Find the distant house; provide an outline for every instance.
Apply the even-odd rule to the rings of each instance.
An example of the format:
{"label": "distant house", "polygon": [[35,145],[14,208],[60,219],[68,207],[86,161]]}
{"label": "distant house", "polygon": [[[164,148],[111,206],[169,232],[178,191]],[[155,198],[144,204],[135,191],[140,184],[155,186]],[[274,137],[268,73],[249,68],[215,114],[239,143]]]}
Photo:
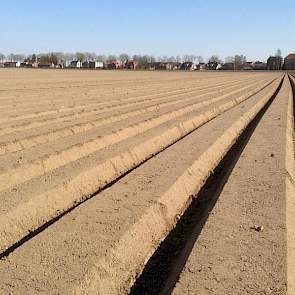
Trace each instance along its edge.
{"label": "distant house", "polygon": [[194,64],[193,68],[195,69],[193,70],[200,70],[200,64]]}
{"label": "distant house", "polygon": [[60,64],[55,65],[55,68],[59,69],[63,69],[64,68],[64,64],[62,63],[58,63]]}
{"label": "distant house", "polygon": [[263,62],[257,61],[253,63],[252,62],[252,66],[253,70],[267,70],[267,64]]}
{"label": "distant house", "polygon": [[116,61],[109,61],[105,64],[105,68],[109,70],[115,70],[117,68],[116,63]]}
{"label": "distant house", "polygon": [[148,65],[149,70],[164,70],[168,69],[166,67],[166,63],[162,62],[153,62],[149,63],[149,67]]}
{"label": "distant house", "polygon": [[36,68],[38,67],[38,63],[37,61],[33,61],[29,59],[25,59],[24,61],[20,63],[20,67],[23,68]]}
{"label": "distant house", "polygon": [[205,70],[206,70],[206,64],[204,63],[199,63],[197,66],[200,71]]}
{"label": "distant house", "polygon": [[7,61],[3,63],[5,69],[6,68],[15,68],[19,65],[18,64],[20,65],[20,63],[18,62],[11,61]]}
{"label": "distant house", "polygon": [[180,70],[192,70],[194,66],[194,63],[192,62],[183,62],[180,67]]}
{"label": "distant house", "polygon": [[95,61],[84,61],[82,64],[82,68],[87,69],[85,68],[89,69],[92,69],[103,68],[104,65],[103,62]]}
{"label": "distant house", "polygon": [[38,63],[38,68],[43,69],[55,68],[55,65],[52,63],[48,63],[44,62],[40,63],[42,62]]}
{"label": "distant house", "polygon": [[94,69],[98,69],[98,68],[102,69],[104,65],[103,62],[97,61],[89,61],[89,68]]}
{"label": "distant house", "polygon": [[213,62],[208,62],[206,66],[206,69],[209,70],[216,70],[217,66],[218,66],[218,62],[216,61],[211,61]]}
{"label": "distant house", "polygon": [[20,66],[22,68],[32,68],[33,67],[33,63],[32,63],[28,61],[25,61],[21,63]]}
{"label": "distant house", "polygon": [[166,70],[179,70],[181,66],[181,63],[177,62],[168,62],[166,63],[165,64]]}
{"label": "distant house", "polygon": [[250,64],[249,66],[246,62],[246,64],[243,64],[241,70],[246,71],[252,71],[253,69],[253,68]]}
{"label": "distant house", "polygon": [[295,53],[292,53],[288,55],[284,60],[284,70],[295,70]]}
{"label": "distant house", "polygon": [[120,61],[114,60],[112,61],[111,60],[107,61],[104,65],[104,68],[110,70],[123,69],[124,67],[123,63]]}
{"label": "distant house", "polygon": [[172,70],[179,70],[181,66],[181,63],[179,62],[175,62],[174,61]]}
{"label": "distant house", "polygon": [[82,66],[82,62],[77,60],[73,60],[75,61],[71,61],[69,65],[70,68],[81,68]]}
{"label": "distant house", "polygon": [[85,69],[85,68],[89,68],[89,61],[84,61],[83,63],[82,61],[82,66],[81,67]]}
{"label": "distant house", "polygon": [[151,70],[175,70],[184,69],[182,68],[181,68],[183,64],[182,64],[178,62],[152,62],[148,64],[148,69]]}
{"label": "distant house", "polygon": [[104,67],[109,70],[115,70],[119,68],[118,62],[115,60],[113,61],[108,61],[106,62]]}
{"label": "distant house", "polygon": [[282,69],[283,61],[282,57],[278,56],[270,56],[267,61],[267,69],[270,70],[280,70]]}
{"label": "distant house", "polygon": [[232,62],[226,62],[228,63],[224,63],[221,68],[223,70],[228,70],[233,71],[234,69],[234,63]]}
{"label": "distant house", "polygon": [[124,66],[125,69],[133,70],[137,70],[136,69],[138,66],[138,61],[134,60],[130,60],[126,62]]}
{"label": "distant house", "polygon": [[216,68],[216,70],[221,70],[222,69],[222,65],[223,64],[219,63]]}

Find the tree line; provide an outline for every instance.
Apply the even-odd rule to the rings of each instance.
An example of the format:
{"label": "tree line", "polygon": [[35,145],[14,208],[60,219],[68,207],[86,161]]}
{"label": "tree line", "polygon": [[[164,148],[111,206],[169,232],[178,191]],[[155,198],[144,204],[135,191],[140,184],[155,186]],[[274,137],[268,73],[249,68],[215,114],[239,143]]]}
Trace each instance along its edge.
{"label": "tree line", "polygon": [[[0,62],[5,60],[12,61],[25,61],[54,64],[54,65],[61,64],[75,60],[78,60],[82,62],[87,61],[94,60],[102,62],[114,61],[118,60],[124,63],[131,60],[136,60],[139,68],[146,69],[150,63],[155,62],[176,62],[174,63],[191,62],[198,63],[200,64],[205,62],[204,58],[200,56],[189,54],[173,56],[161,56],[155,57],[152,55],[134,55],[132,56],[126,53],[124,53],[117,55],[99,55],[95,53],[87,52],[66,53],[62,52],[52,52],[48,53],[44,53],[27,55],[21,54],[14,54],[12,53],[6,56],[0,52]],[[247,60],[246,56],[238,54],[227,57],[223,60],[217,55],[212,55],[207,61],[207,63],[211,63],[220,64],[228,63],[232,64],[235,70],[240,70],[246,64]],[[279,49],[275,52],[275,56],[281,57],[281,50]]]}
{"label": "tree line", "polygon": [[[99,55],[95,53],[85,52],[68,53],[58,52],[53,52],[49,53],[44,53],[27,55],[21,54],[14,54],[12,53],[6,56],[0,52],[0,61],[8,60],[11,61],[29,61],[33,62],[37,61],[43,63],[51,63],[55,64],[62,63],[74,60],[78,60],[82,62],[88,60],[94,60],[104,62],[118,60],[124,63],[130,60],[136,60],[142,65],[153,62],[179,62],[177,63],[186,62],[191,62],[204,63],[205,61],[203,57],[190,54],[174,56],[161,56],[155,57],[152,55],[131,55],[124,53],[117,55]],[[245,62],[246,57],[242,55],[234,55],[236,56],[226,58],[224,62],[234,62],[238,64]],[[214,62],[223,63],[223,60],[218,57],[218,55],[212,55],[206,62]]]}

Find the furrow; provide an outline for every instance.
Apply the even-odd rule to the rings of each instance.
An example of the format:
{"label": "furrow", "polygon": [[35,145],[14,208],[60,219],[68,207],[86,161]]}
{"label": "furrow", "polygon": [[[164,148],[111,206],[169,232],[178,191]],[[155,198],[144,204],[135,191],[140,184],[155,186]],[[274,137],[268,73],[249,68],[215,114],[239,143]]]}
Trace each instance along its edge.
{"label": "furrow", "polygon": [[[171,95],[187,91],[189,93],[190,91],[206,89],[210,88],[207,81],[203,86],[197,83],[197,87],[191,85],[188,87],[178,87],[174,90],[171,90],[172,86],[165,87],[161,87],[156,90],[148,90],[149,94],[146,94],[147,90],[151,88],[150,84],[147,88],[140,87],[140,91],[137,91],[135,96],[131,96],[130,90],[125,89],[126,93],[125,95],[119,92],[117,97],[113,99],[114,93],[113,91],[109,91],[109,93],[87,93],[87,97],[83,101],[83,103],[81,101],[80,97],[74,96],[70,101],[71,106],[69,107],[69,111],[76,105],[72,106],[73,103],[82,103],[81,104],[76,107],[83,107],[87,106],[87,103],[90,103],[95,100],[96,102],[98,98],[105,100],[111,99],[109,101],[113,102],[117,102],[121,101],[127,94],[129,99],[135,99],[139,97],[157,97],[163,95]],[[45,108],[48,107],[48,99],[52,106],[56,108],[58,107],[57,103],[60,103],[60,107],[64,107],[62,111],[66,111],[65,106],[64,95],[65,94],[59,94],[60,98],[56,98],[56,93],[53,98],[51,91],[50,94],[46,94],[45,97],[48,96],[47,100],[43,97],[41,102],[36,102],[36,97],[30,98],[30,100],[26,100],[23,98],[19,102],[15,99],[7,99],[7,104],[5,105],[1,100],[0,111],[2,107],[5,111],[5,115],[7,115],[7,111],[10,107],[16,113],[15,107],[20,108],[21,106],[21,110],[33,111],[35,112],[38,108],[38,115],[41,113],[40,108],[43,104]],[[235,83],[243,80],[239,79],[234,80],[230,79],[232,80],[211,84],[215,86],[213,87],[224,84],[224,86]],[[27,103],[28,105],[28,109],[24,108]],[[124,92],[124,89],[120,90]]]}
{"label": "furrow", "polygon": [[[128,98],[121,100],[118,102],[97,102],[92,105],[82,106],[79,111],[69,110],[62,108],[58,109],[60,110],[45,112],[44,114],[40,113],[36,114],[31,114],[31,110],[28,115],[9,118],[2,117],[2,119],[0,119],[0,123],[5,123],[3,127],[0,130],[0,135],[2,135],[18,130],[22,127],[31,128],[41,126],[47,124],[48,121],[54,122],[55,121],[62,121],[70,119],[75,119],[80,116],[88,116],[92,114],[96,114],[104,110],[113,109],[113,110],[128,106],[139,105],[148,102],[152,102],[161,101],[166,98],[161,95],[156,98],[135,98],[133,101]],[[208,87],[205,87],[205,89],[190,91],[190,95],[192,98],[195,94],[199,95],[208,92]],[[177,100],[182,97],[186,97],[187,95],[186,91],[181,93],[168,96],[169,99],[175,98]],[[210,86],[210,90],[216,89],[224,89],[225,85],[216,87],[214,86]],[[241,84],[241,81],[236,84],[228,86],[230,87],[234,87],[237,85]],[[58,113],[59,117],[55,118]],[[32,123],[32,121],[35,117],[35,119]],[[18,125],[20,127],[17,129]],[[244,82],[245,84],[248,82]]]}
{"label": "furrow", "polygon": [[[195,117],[167,130],[162,134],[149,139],[136,146],[132,147],[128,150],[108,159],[91,169],[87,170],[73,178],[68,180],[45,192],[35,196],[26,202],[20,204],[15,208],[0,217],[0,223],[2,226],[2,230],[0,234],[0,248],[2,252],[6,250],[21,239],[42,225],[46,223],[87,199],[94,193],[140,164],[187,135],[209,121],[244,101],[254,94],[254,91],[251,95],[247,94]],[[281,78],[262,99],[231,128],[209,149],[217,158],[221,148],[221,144],[231,142],[253,117],[270,99],[276,92],[281,82]],[[201,161],[203,164],[205,157]],[[200,163],[198,161],[196,168]]]}
{"label": "furrow", "polygon": [[[200,190],[207,179],[250,123],[265,106],[272,100],[278,89],[270,96],[265,96],[229,128],[180,176],[177,180],[147,211],[137,223],[126,232],[116,244],[108,252],[105,256],[95,261],[95,265],[85,276],[83,282],[77,282],[74,290],[74,294],[127,294],[135,280],[138,273],[151,255],[167,234],[174,226],[192,201],[192,197]],[[136,248],[136,254],[133,252]]]}
{"label": "furrow", "polygon": [[[170,112],[158,117],[132,125],[121,130],[100,137],[88,142],[82,143],[80,145],[71,147],[54,154],[49,155],[32,163],[17,166],[0,174],[1,189],[6,189],[17,184],[24,182],[30,179],[44,174],[52,170],[65,165],[78,159],[84,157],[101,149],[132,137],[151,129],[164,123],[193,112],[222,100],[228,95],[224,95],[212,99],[203,101],[183,108],[182,109]],[[225,111],[243,101],[251,97],[273,82],[267,82],[265,85],[258,87],[244,95],[239,96],[239,97],[224,104],[215,109],[208,111],[204,114],[198,116],[200,117],[204,116],[206,121],[207,119],[215,116],[215,112],[220,113]]]}
{"label": "furrow", "polygon": [[[118,122],[127,118],[129,118],[155,111],[159,112],[162,108],[179,104],[182,104],[186,102],[193,104],[195,99],[205,99],[209,96],[213,96],[215,92],[209,92],[208,94],[198,95],[192,98],[186,98],[180,101],[178,100],[174,101],[162,102],[155,103],[143,108],[138,106],[135,110],[127,111],[123,113],[116,114],[112,113],[106,113],[103,117],[98,119],[88,118],[86,122],[83,122],[77,125],[77,120],[71,124],[68,123],[69,126],[63,128],[60,125],[58,131],[51,128],[49,132],[33,135],[29,137],[27,136],[19,140],[18,140],[16,135],[17,134],[13,133],[13,141],[5,141],[5,137],[0,138],[0,155],[6,154],[6,153],[19,151],[28,148],[49,142],[57,139],[63,137],[71,136],[71,135],[87,131],[97,127],[103,126],[107,124]],[[226,95],[222,96],[224,97],[233,95],[242,91],[250,88],[257,84],[263,84],[263,81],[258,83],[254,83],[230,92],[225,91]],[[24,135],[24,130],[22,127],[21,133],[22,131],[21,135]],[[269,81],[272,82],[273,80]]]}
{"label": "furrow", "polygon": [[289,78],[292,85],[293,90],[290,94],[288,104],[287,128],[286,129],[286,157],[285,161],[286,169],[286,214],[287,236],[287,294],[290,295],[295,293],[295,230],[294,232],[295,226],[295,162],[294,158],[295,154],[294,147],[294,109],[295,87],[295,77],[290,75]]}

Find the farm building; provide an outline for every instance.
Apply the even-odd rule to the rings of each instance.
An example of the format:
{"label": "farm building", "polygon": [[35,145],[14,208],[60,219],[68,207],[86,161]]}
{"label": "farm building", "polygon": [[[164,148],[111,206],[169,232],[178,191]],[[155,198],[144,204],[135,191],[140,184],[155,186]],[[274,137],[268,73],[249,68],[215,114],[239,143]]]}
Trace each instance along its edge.
{"label": "farm building", "polygon": [[85,68],[83,69],[88,68],[89,68],[89,61],[86,61],[82,62],[82,68]]}
{"label": "farm building", "polygon": [[206,64],[204,63],[199,63],[197,66],[198,70],[202,70],[201,71],[206,69]]}
{"label": "farm building", "polygon": [[4,62],[4,67],[7,68],[13,68],[20,67],[20,62],[11,61],[8,61]]}
{"label": "farm building", "polygon": [[103,62],[97,61],[89,61],[89,68],[94,69],[98,69],[98,68],[102,69],[104,65],[103,66]]}
{"label": "farm building", "polygon": [[180,67],[180,70],[192,70],[194,66],[194,63],[192,62],[183,62]]}
{"label": "farm building", "polygon": [[126,62],[124,66],[125,69],[134,70],[136,70],[138,66],[138,61],[134,60],[130,60]]}
{"label": "farm building", "polygon": [[21,68],[32,68],[33,66],[33,64],[29,62],[25,61],[26,62],[22,62],[20,65]]}
{"label": "farm building", "polygon": [[234,69],[234,63],[232,62],[228,62],[224,64],[223,64],[221,69],[224,70],[229,70],[233,71]]}
{"label": "farm building", "polygon": [[55,67],[53,63],[39,63],[38,66],[38,68],[45,69],[54,68]]}
{"label": "farm building", "polygon": [[206,67],[208,71],[209,70],[216,70],[217,66],[218,66],[218,62],[214,61],[210,62],[208,62]]}
{"label": "farm building", "polygon": [[107,61],[105,65],[104,66],[105,68],[110,70],[123,69],[124,67],[122,62],[121,61],[117,61],[115,60],[113,61]]}
{"label": "farm building", "polygon": [[241,70],[245,71],[249,71],[253,70],[253,68],[250,64],[249,66],[247,63],[243,65]]}
{"label": "farm building", "polygon": [[284,70],[295,70],[295,53],[291,53],[293,54],[289,54],[284,60]]}
{"label": "farm building", "polygon": [[166,69],[169,70],[179,70],[181,66],[181,63],[175,62],[167,62],[166,65]]}
{"label": "farm building", "polygon": [[72,68],[81,68],[82,66],[82,62],[77,60],[73,60],[75,61],[71,61],[69,67]]}
{"label": "farm building", "polygon": [[162,62],[153,62],[149,63],[149,70],[166,70],[166,64]]}
{"label": "farm building", "polygon": [[280,56],[270,56],[267,61],[267,69],[270,70],[280,70],[282,69],[283,61],[282,57]]}
{"label": "farm building", "polygon": [[84,68],[92,69],[103,68],[103,62],[95,61],[84,61],[82,64],[82,68],[83,68],[86,69]]}
{"label": "farm building", "polygon": [[252,62],[252,66],[253,70],[267,70],[267,64],[263,62],[257,61],[253,63]]}

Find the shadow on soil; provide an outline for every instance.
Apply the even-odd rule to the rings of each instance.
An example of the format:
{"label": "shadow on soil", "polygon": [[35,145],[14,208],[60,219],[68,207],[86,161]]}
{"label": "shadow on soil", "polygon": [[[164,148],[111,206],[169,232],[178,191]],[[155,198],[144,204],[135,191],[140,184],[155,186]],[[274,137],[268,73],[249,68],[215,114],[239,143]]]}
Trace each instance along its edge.
{"label": "shadow on soil", "polygon": [[282,86],[281,82],[276,92],[267,104],[256,116],[253,120],[247,127],[217,167],[213,173],[208,179],[199,193],[193,199],[190,205],[178,222],[176,226],[165,239],[157,250],[149,260],[142,273],[137,279],[130,292],[131,295],[166,294],[171,294],[176,283],[195,244],[210,213],[214,207],[220,194],[241,154],[262,117],[273,101]]}
{"label": "shadow on soil", "polygon": [[[289,81],[290,81],[293,93],[293,102],[295,102],[295,72],[290,73],[288,75]],[[293,113],[295,119],[295,103],[293,103]]]}

